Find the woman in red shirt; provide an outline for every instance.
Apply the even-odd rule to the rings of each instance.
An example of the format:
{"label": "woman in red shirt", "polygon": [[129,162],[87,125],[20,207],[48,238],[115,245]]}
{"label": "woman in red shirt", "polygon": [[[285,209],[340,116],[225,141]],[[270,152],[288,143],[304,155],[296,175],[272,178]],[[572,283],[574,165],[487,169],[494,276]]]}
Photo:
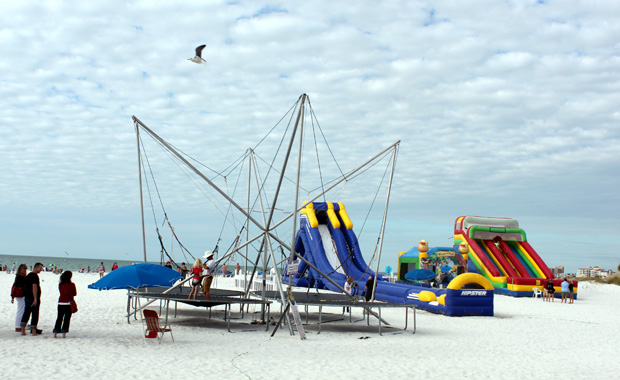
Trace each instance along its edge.
{"label": "woman in red shirt", "polygon": [[61,274],[60,279],[59,288],[60,296],[58,302],[58,315],[53,332],[56,339],[58,333],[62,333],[62,337],[65,338],[66,334],[69,330],[70,320],[72,315],[71,306],[71,302],[73,302],[77,292],[75,284],[71,282],[72,276],[72,271],[66,271]]}
{"label": "woman in red shirt", "polygon": [[195,299],[201,287],[202,275],[202,262],[200,258],[197,258],[193,265],[192,272],[191,272],[193,277],[191,281],[192,288],[188,297],[188,299]]}

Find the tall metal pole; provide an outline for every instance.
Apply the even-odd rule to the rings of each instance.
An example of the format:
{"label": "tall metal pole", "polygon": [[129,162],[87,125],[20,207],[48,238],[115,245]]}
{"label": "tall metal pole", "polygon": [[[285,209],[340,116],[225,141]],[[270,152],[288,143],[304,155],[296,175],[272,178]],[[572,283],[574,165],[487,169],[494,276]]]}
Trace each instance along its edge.
{"label": "tall metal pole", "polygon": [[[276,269],[276,277],[277,277],[274,281],[283,303],[285,302],[286,296],[283,291],[281,282],[279,279],[280,275],[277,269],[276,260],[271,242],[269,238],[270,234],[267,230],[264,235],[263,244],[265,248],[265,254],[269,249],[269,253]],[[254,165],[253,167],[254,173],[255,183],[259,197],[259,201],[263,222],[266,223],[265,214],[265,210],[261,193],[261,188],[258,179],[258,174]],[[289,326],[290,334],[293,335],[293,331],[289,315],[286,315],[288,326]],[[263,280],[263,290],[262,294],[263,300],[265,297],[265,281]],[[263,278],[264,278],[266,271],[266,267],[263,273]],[[262,311],[264,321],[264,305]]]}
{"label": "tall metal pole", "polygon": [[146,264],[147,260],[146,244],[145,231],[145,223],[144,216],[143,197],[142,178],[141,171],[142,173],[141,162],[140,140],[139,131],[139,126],[137,122],[135,122],[136,133],[137,141],[137,147],[139,179],[140,199],[141,214],[142,234],[144,261]]}
{"label": "tall metal pole", "polygon": [[[252,163],[252,157],[253,153],[252,149],[248,149],[249,162],[248,169],[248,178],[247,201],[247,211],[249,215],[250,213],[251,183]],[[247,285],[247,269],[248,263],[249,245],[246,245],[245,250],[245,256],[246,262],[244,268],[244,280]],[[246,217],[246,243],[249,239],[249,229],[250,221]]]}
{"label": "tall metal pole", "polygon": [[[304,104],[304,100],[302,100],[300,112],[299,135],[299,147],[297,168],[296,189],[295,188],[294,210],[297,210],[298,206],[299,191],[301,174],[302,148],[303,150],[304,114],[305,109]],[[293,216],[293,221],[292,242],[290,252],[291,261],[296,259],[295,251],[295,244],[297,229],[297,212],[295,212]],[[289,278],[288,291],[291,292],[292,282],[292,276],[288,276]]]}
{"label": "tall metal pole", "polygon": [[397,153],[397,146],[395,146],[394,149],[391,168],[387,194],[386,199],[385,209],[383,218],[378,251],[378,256],[376,268],[375,273],[375,278],[373,283],[372,296],[371,302],[374,302],[375,298],[375,292],[377,284],[377,280],[382,250],[382,248],[386,223],[390,196],[392,183],[396,161]]}
{"label": "tall metal pole", "polygon": [[307,95],[302,93],[300,105],[300,110],[297,116],[296,122],[292,132],[291,138],[284,161],[277,186],[273,202],[271,204],[271,210],[265,228],[268,230],[273,218],[273,216],[283,180],[290,155],[294,142],[296,136],[296,132],[299,125],[305,101]]}

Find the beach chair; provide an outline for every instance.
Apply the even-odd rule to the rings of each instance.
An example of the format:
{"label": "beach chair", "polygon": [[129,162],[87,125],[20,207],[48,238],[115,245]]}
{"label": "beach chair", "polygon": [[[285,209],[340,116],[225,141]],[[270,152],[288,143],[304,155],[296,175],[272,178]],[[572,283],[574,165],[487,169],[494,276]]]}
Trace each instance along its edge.
{"label": "beach chair", "polygon": [[172,331],[169,324],[161,327],[159,321],[159,317],[156,311],[153,310],[143,309],[144,321],[147,325],[144,329],[144,340],[150,332],[155,333],[158,338],[160,344],[163,339],[164,332],[170,332],[171,337],[174,343]]}
{"label": "beach chair", "polygon": [[542,296],[542,291],[539,289],[535,287],[533,289],[533,298],[539,298],[537,297]]}

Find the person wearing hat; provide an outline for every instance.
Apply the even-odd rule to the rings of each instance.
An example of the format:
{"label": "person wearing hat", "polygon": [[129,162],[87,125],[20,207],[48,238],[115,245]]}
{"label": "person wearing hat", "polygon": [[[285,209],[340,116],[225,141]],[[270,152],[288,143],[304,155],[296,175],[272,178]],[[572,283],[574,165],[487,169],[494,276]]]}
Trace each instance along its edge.
{"label": "person wearing hat", "polygon": [[204,266],[205,272],[203,272],[203,278],[204,276],[202,287],[203,292],[206,300],[210,300],[210,290],[213,279],[213,277],[215,270],[215,261],[213,258],[213,253],[210,251],[206,251],[204,256],[203,256],[206,260]]}

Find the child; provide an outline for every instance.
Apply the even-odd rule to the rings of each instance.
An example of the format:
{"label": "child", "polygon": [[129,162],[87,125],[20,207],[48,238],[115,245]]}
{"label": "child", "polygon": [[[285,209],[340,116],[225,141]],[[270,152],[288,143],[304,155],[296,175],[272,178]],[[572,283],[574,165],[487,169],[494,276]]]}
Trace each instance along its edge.
{"label": "child", "polygon": [[201,287],[202,275],[202,266],[203,266],[201,258],[197,258],[194,263],[192,268],[192,272],[191,289],[188,299],[193,299],[195,300],[198,293]]}

